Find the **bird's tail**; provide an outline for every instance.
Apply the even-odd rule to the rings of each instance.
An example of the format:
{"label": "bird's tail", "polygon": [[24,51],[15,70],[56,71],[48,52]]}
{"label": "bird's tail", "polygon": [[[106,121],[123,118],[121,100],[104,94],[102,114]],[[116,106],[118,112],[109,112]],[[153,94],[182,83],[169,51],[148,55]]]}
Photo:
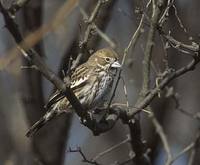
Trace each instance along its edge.
{"label": "bird's tail", "polygon": [[26,134],[27,137],[31,137],[32,136],[41,128],[49,121],[54,118],[57,114],[55,111],[50,111],[48,112],[42,117],[32,126],[31,127]]}

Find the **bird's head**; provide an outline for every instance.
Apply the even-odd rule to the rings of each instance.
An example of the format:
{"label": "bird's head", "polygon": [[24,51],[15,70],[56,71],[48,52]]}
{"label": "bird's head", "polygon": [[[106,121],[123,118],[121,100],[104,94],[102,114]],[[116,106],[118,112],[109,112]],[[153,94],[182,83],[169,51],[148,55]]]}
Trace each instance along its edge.
{"label": "bird's head", "polygon": [[121,66],[118,60],[118,56],[116,52],[113,50],[109,48],[103,48],[105,49],[101,49],[97,51],[92,55],[91,56],[88,60],[88,62],[91,66],[95,66],[105,70],[120,68]]}

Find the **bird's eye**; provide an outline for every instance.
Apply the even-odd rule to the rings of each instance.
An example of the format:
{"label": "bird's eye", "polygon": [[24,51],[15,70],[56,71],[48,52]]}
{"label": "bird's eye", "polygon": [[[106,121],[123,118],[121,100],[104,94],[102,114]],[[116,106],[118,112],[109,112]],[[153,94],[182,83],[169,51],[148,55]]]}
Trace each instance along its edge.
{"label": "bird's eye", "polygon": [[106,57],[108,58],[105,58],[106,62],[110,62],[110,58]]}

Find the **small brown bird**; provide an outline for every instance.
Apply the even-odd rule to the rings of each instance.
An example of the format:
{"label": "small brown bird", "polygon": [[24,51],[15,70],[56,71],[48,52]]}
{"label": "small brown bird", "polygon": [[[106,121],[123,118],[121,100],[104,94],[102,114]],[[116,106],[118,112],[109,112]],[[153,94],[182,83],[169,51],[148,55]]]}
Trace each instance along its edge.
{"label": "small brown bird", "polygon": [[[70,87],[79,100],[82,105],[85,109],[90,110],[96,108],[104,103],[104,99],[108,94],[112,86],[116,71],[117,68],[121,67],[118,61],[118,55],[112,49],[108,48],[104,48],[95,52],[88,60],[88,61],[79,66],[72,74],[71,79],[71,83]],[[48,110],[45,115],[30,128],[26,135],[27,137],[32,136],[36,132],[50,120],[56,116],[64,112],[70,112],[71,107],[69,102],[65,96],[61,92],[57,91],[50,98],[47,107]]]}

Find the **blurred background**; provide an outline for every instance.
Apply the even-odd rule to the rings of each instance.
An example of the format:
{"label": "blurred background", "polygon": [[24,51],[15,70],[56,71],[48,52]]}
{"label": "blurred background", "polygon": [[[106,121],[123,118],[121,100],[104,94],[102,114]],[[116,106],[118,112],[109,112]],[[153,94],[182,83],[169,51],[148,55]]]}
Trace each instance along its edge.
{"label": "blurred background", "polygon": [[[29,66],[30,64],[19,55],[11,60],[8,65],[1,67],[0,76],[0,164],[5,165],[77,165],[84,164],[79,153],[74,153],[68,152],[69,148],[81,147],[82,151],[88,159],[92,159],[98,154],[126,139],[129,132],[126,125],[124,125],[119,121],[112,130],[99,136],[93,136],[92,132],[82,125],[81,125],[77,115],[63,115],[52,121],[39,131],[37,135],[32,138],[27,138],[25,134],[29,127],[41,117],[45,112],[43,107],[49,96],[54,90],[54,86],[42,76],[37,70],[31,69],[25,69],[21,66]],[[80,9],[83,9],[89,16],[96,4],[98,0],[82,0],[65,18],[63,22],[56,28],[45,34],[39,42],[34,47],[51,69],[62,77],[61,71],[67,66],[67,62],[70,56],[76,56],[78,52],[79,41],[83,38],[85,25]],[[116,50],[122,60],[122,55],[138,25],[142,14],[137,12],[147,1],[133,0],[110,0],[108,4],[103,7],[98,16],[97,26],[116,44]],[[158,120],[161,124],[167,136],[173,154],[177,153],[194,140],[199,126],[199,121],[187,116],[176,109],[176,104],[172,98],[168,97],[162,97],[154,100],[152,106]],[[200,24],[198,19],[200,16],[200,0],[176,0],[176,5],[178,14],[187,32],[180,27],[178,22],[174,15],[174,9],[170,10],[169,18],[166,29],[171,31],[171,35],[180,41],[187,43],[192,40],[199,41],[199,34]],[[16,20],[23,35],[27,36],[40,27],[49,23],[67,0],[32,0],[23,7],[16,15]],[[122,75],[125,81],[128,92],[128,98],[129,104],[133,106],[137,100],[141,86],[142,78],[142,63],[148,30],[148,26],[145,26],[144,31],[135,48],[130,50],[124,66]],[[200,94],[200,80],[199,73],[200,69],[198,66],[194,71],[188,73],[172,82],[170,85],[175,92],[179,100],[180,107],[186,111],[196,114],[199,110],[200,104],[199,100]],[[157,165],[164,164],[166,156],[161,142],[147,114],[142,113],[141,118],[142,136],[151,150],[149,154],[152,164]],[[129,144],[126,143],[96,161],[104,165],[110,165],[117,161],[122,162],[129,158],[129,153],[131,149]],[[7,53],[16,45],[11,35],[5,27],[3,17],[0,13],[0,58],[6,57]],[[192,58],[171,48],[167,49],[169,64],[170,68],[179,68],[188,62]],[[157,73],[164,71],[164,53],[161,41],[158,34],[156,34],[156,41],[153,53],[153,60]],[[101,39],[97,34],[92,39],[88,44],[88,48],[94,50],[109,46],[108,43]],[[124,94],[123,83],[120,81],[114,102],[126,103],[126,99]],[[177,160],[172,165],[183,165],[188,164],[189,154],[184,154]],[[197,148],[194,160],[192,165],[199,165],[200,152]],[[7,9],[15,0],[1,0]],[[152,72],[152,83],[155,81],[156,73]]]}

